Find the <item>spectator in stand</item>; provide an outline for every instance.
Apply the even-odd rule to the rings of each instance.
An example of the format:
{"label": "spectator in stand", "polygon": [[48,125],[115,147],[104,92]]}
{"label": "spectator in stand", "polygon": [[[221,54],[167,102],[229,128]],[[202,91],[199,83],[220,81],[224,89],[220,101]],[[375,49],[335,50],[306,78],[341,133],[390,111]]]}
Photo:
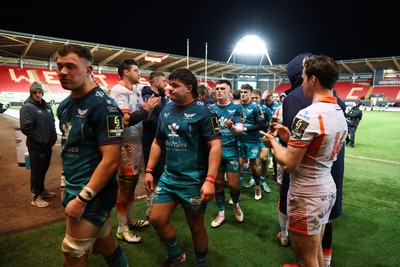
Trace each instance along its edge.
{"label": "spectator in stand", "polygon": [[[312,105],[312,100],[308,98],[304,97],[303,86],[302,88],[303,80],[302,73],[304,60],[313,55],[309,53],[301,53],[290,61],[287,66],[287,74],[292,86],[287,92],[287,96],[282,106],[283,125],[289,129],[291,129],[293,121],[298,111]],[[319,257],[324,256],[325,266],[330,266],[330,262],[332,253],[332,229],[331,220],[340,217],[342,210],[342,186],[344,170],[344,148],[342,148],[337,156],[337,160],[333,162],[331,172],[336,188],[336,201],[329,215],[329,220],[325,227],[325,231],[321,232],[322,240],[323,255],[319,255]],[[288,233],[287,229],[288,225],[287,215],[287,197],[290,181],[288,172],[284,172],[278,205],[279,209],[279,219],[281,230],[277,236],[282,246],[288,246]],[[344,103],[340,99],[336,98],[343,112],[345,107]],[[285,145],[287,144],[281,140],[282,144]],[[335,97],[335,93],[333,90],[333,94]]]}
{"label": "spectator in stand", "polygon": [[110,214],[116,203],[118,188],[116,177],[117,170],[120,163],[123,126],[123,114],[113,99],[94,83],[91,78],[93,57],[89,49],[80,45],[66,44],[59,49],[57,59],[58,77],[63,88],[72,91],[70,95],[61,102],[57,110],[57,115],[60,121],[60,129],[62,133],[62,162],[66,185],[63,197],[66,219],[66,232],[62,245],[62,250],[64,254],[64,266],[88,266],[89,257],[93,250],[103,256],[109,266],[128,267],[128,262],[126,256],[114,238],[111,227]]}
{"label": "spectator in stand", "polygon": [[[141,77],[138,63],[133,58],[126,58],[120,61],[118,68],[118,74],[121,79],[118,84],[114,85],[111,90],[111,97],[113,97],[124,114],[124,124],[123,141],[121,159],[121,164],[118,171],[118,184],[119,188],[116,206],[118,217],[118,227],[116,235],[118,239],[126,241],[130,243],[137,243],[141,242],[141,237],[133,233],[131,229],[144,227],[149,225],[148,220],[137,220],[132,217],[132,208],[135,198],[135,192],[139,177],[140,171],[144,168],[142,142],[141,140],[143,132],[143,120],[148,120],[153,109],[159,105],[160,101],[160,97],[151,96],[146,102],[144,102],[139,89],[132,86],[139,83]],[[136,119],[133,125],[132,119]]]}
{"label": "spectator in stand", "polygon": [[[243,129],[243,124],[240,120],[240,104],[235,104],[230,100],[231,84],[228,80],[217,80],[215,89],[217,93],[216,97],[218,102],[209,106],[218,114],[219,122],[221,126],[222,142],[222,158],[215,184],[216,196],[215,195],[218,210],[218,214],[215,219],[211,222],[211,226],[215,228],[220,226],[225,220],[225,193],[224,188],[226,175],[227,181],[236,219],[239,222],[243,222],[244,216],[239,204],[240,190],[239,183],[240,171],[240,167],[237,135],[244,133],[239,129]],[[229,124],[224,124],[229,120],[234,123],[236,126]],[[232,126],[229,129],[226,125]]]}
{"label": "spectator in stand", "polygon": [[20,112],[20,126],[22,133],[27,136],[26,145],[28,149],[31,167],[30,176],[30,188],[32,196],[31,205],[41,208],[49,206],[49,202],[43,199],[56,196],[56,193],[48,191],[45,187],[45,177],[50,165],[52,154],[52,148],[57,140],[54,115],[50,105],[43,99],[44,91],[43,85],[36,82],[33,82],[30,87],[30,96],[25,100]]}
{"label": "spectator in stand", "polygon": [[[150,73],[149,80],[151,87],[145,86],[142,90],[142,96],[145,102],[153,96],[159,98],[160,98],[160,103],[151,113],[150,119],[143,121],[143,131],[142,140],[144,160],[145,166],[147,166],[150,153],[151,146],[153,141],[155,137],[159,115],[166,104],[167,100],[165,93],[166,82],[166,78],[164,73],[159,71],[155,71]],[[158,162],[153,171],[153,176],[155,185],[157,185],[158,181],[162,174],[165,163],[165,151],[163,151]],[[151,192],[146,195],[147,205],[146,215],[148,219],[149,218],[151,211],[153,195]]]}
{"label": "spectator in stand", "polygon": [[[208,250],[208,235],[204,223],[204,217],[207,203],[215,197],[215,189],[214,185],[222,155],[222,146],[220,128],[218,117],[207,105],[197,99],[197,78],[189,69],[175,69],[169,76],[170,88],[170,98],[173,102],[168,103],[161,112],[158,122],[156,137],[152,145],[148,164],[146,169],[145,188],[149,193],[154,193],[153,205],[150,220],[160,239],[166,246],[169,255],[163,266],[175,266],[185,262],[186,256],[177,243],[175,230],[170,220],[171,215],[178,205],[182,205],[191,233],[198,267],[207,266],[206,262]],[[156,188],[154,185],[153,171],[159,159],[162,150],[166,150],[166,166]]]}
{"label": "spectator in stand", "polygon": [[346,117],[348,128],[348,134],[346,138],[346,145],[351,148],[353,148],[355,144],[355,136],[357,128],[362,118],[363,114],[359,107],[360,107],[361,103],[361,101],[357,101],[357,103],[347,112]]}

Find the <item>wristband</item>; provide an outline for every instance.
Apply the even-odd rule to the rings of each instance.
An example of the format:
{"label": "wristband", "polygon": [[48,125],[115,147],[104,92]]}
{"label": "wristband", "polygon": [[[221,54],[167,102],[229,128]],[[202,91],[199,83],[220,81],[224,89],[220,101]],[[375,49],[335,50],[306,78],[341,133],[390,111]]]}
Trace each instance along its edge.
{"label": "wristband", "polygon": [[86,204],[90,202],[82,197],[83,196],[78,195],[77,198],[78,200],[86,205]]}
{"label": "wristband", "polygon": [[66,186],[64,172],[62,172],[61,180],[60,189],[63,190],[64,190]]}
{"label": "wristband", "polygon": [[145,173],[153,173],[153,169],[148,167],[145,169]]}
{"label": "wristband", "polygon": [[85,186],[79,194],[78,197],[78,199],[85,203],[87,203],[95,197],[96,193],[95,191],[94,191],[90,188],[86,186]]}
{"label": "wristband", "polygon": [[207,182],[213,184],[215,183],[215,177],[211,175],[207,175],[206,180],[205,178],[205,182]]}

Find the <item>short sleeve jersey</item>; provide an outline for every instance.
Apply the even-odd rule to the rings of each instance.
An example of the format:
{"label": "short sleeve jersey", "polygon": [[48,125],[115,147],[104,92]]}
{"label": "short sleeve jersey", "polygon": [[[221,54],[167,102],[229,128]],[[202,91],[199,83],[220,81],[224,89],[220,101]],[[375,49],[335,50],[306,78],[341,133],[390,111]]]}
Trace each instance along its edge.
{"label": "short sleeve jersey", "polygon": [[87,184],[102,158],[99,148],[99,146],[116,143],[122,143],[123,124],[122,119],[122,112],[117,106],[114,100],[102,89],[98,87],[91,90],[85,97],[75,99],[70,96],[63,100],[60,104],[57,110],[57,115],[59,119],[59,126],[62,133],[62,149],[61,156],[63,160],[63,170],[66,175],[66,190],[71,194],[76,195],[80,192],[81,188]]}
{"label": "short sleeve jersey", "polygon": [[[244,123],[244,127],[248,128],[248,127],[252,126],[257,125],[259,121],[264,120],[264,114],[259,104],[254,102],[250,102],[250,103],[245,105],[241,104],[242,105],[241,114],[241,119]],[[258,144],[259,142],[259,135],[258,131],[253,131],[255,132],[244,132],[244,134],[240,136],[239,137],[239,143]]]}
{"label": "short sleeve jersey", "polygon": [[[144,103],[142,98],[140,89],[136,88],[129,88],[126,84],[121,81],[119,83],[112,87],[110,97],[114,98],[119,108],[125,113],[131,113],[138,110],[142,109]],[[141,138],[143,133],[143,122],[141,121],[136,124],[132,126],[126,127],[124,129],[124,133],[123,137],[125,142],[141,142]]]}
{"label": "short sleeve jersey", "polygon": [[305,148],[306,152],[299,166],[294,172],[290,174],[290,190],[292,194],[310,197],[315,197],[331,195],[337,190],[331,174],[331,167],[342,147],[347,134],[347,124],[342,110],[338,104],[336,97],[325,97],[319,100],[315,100],[313,104],[299,111],[293,121],[292,127],[292,131],[288,146],[292,146]]}
{"label": "short sleeve jersey", "polygon": [[219,119],[219,123],[221,128],[222,142],[223,147],[228,148],[236,148],[238,147],[238,143],[237,136],[236,136],[226,127],[225,126],[226,121],[227,121],[232,118],[233,118],[234,125],[240,121],[240,114],[241,106],[242,105],[231,102],[227,105],[223,106],[219,105],[216,103],[210,105],[210,106],[217,114]]}
{"label": "short sleeve jersey", "polygon": [[209,150],[207,142],[216,138],[221,138],[220,127],[217,114],[205,103],[195,99],[192,103],[184,106],[177,106],[174,102],[170,102],[165,106],[160,115],[157,128],[156,138],[164,142],[166,150],[166,163],[161,180],[167,184],[177,184],[181,185],[200,184],[204,182],[208,169],[208,162]]}

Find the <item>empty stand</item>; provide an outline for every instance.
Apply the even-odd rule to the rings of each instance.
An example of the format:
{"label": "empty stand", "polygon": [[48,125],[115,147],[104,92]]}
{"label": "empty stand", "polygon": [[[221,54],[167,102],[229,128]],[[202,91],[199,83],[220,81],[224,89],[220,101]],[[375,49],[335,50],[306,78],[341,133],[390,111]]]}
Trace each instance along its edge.
{"label": "empty stand", "polygon": [[[362,97],[368,97],[370,89],[370,85],[367,83],[361,83],[345,82],[341,81],[343,82],[337,82],[334,89],[335,89],[339,97],[344,100],[361,100]],[[281,94],[287,90],[291,87],[291,84],[287,82],[284,82],[280,84],[274,90],[280,94]]]}
{"label": "empty stand", "polygon": [[400,100],[400,86],[374,86],[372,93],[375,94],[384,94],[384,99],[387,100]]}
{"label": "empty stand", "polygon": [[284,82],[280,84],[275,88],[275,91],[280,95],[286,91],[287,90],[291,88],[291,84],[288,82]]}
{"label": "empty stand", "polygon": [[[66,93],[66,91],[62,88],[58,79],[57,72],[56,70],[43,69],[43,68],[26,67],[22,69],[16,66],[0,66],[0,92],[9,92],[24,93],[29,92],[30,85],[35,81],[43,84],[45,88],[45,93]],[[121,80],[120,79],[117,73],[94,73],[95,81],[104,89],[110,89]],[[148,77],[142,76],[141,82],[147,83]]]}
{"label": "empty stand", "polygon": [[334,88],[336,91],[338,96],[343,100],[359,100],[363,97],[367,98],[370,92],[370,85],[365,83],[340,82],[337,82]]}

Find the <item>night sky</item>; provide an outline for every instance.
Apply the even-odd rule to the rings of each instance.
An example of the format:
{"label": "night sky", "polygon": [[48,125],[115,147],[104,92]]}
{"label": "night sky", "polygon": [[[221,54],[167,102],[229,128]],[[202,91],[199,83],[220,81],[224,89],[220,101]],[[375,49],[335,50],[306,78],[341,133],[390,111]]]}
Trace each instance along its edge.
{"label": "night sky", "polygon": [[[400,46],[397,41],[398,35],[398,11],[393,2],[391,6],[384,1],[378,1],[372,6],[363,1],[319,1],[301,0],[257,1],[253,0],[243,1],[164,1],[160,4],[155,1],[123,1],[115,0],[103,5],[100,1],[71,1],[48,2],[46,1],[7,1],[2,4],[2,14],[0,18],[0,29],[38,35],[124,47],[185,56],[187,55],[187,42],[189,38],[189,57],[205,58],[206,46],[207,42],[207,59],[227,62],[237,42],[245,36],[250,34],[257,35],[266,42],[268,51],[273,64],[286,64],[296,55],[303,52],[328,55],[337,60],[358,59],[396,56],[400,56]],[[264,59],[263,64],[268,65],[268,61]]]}

